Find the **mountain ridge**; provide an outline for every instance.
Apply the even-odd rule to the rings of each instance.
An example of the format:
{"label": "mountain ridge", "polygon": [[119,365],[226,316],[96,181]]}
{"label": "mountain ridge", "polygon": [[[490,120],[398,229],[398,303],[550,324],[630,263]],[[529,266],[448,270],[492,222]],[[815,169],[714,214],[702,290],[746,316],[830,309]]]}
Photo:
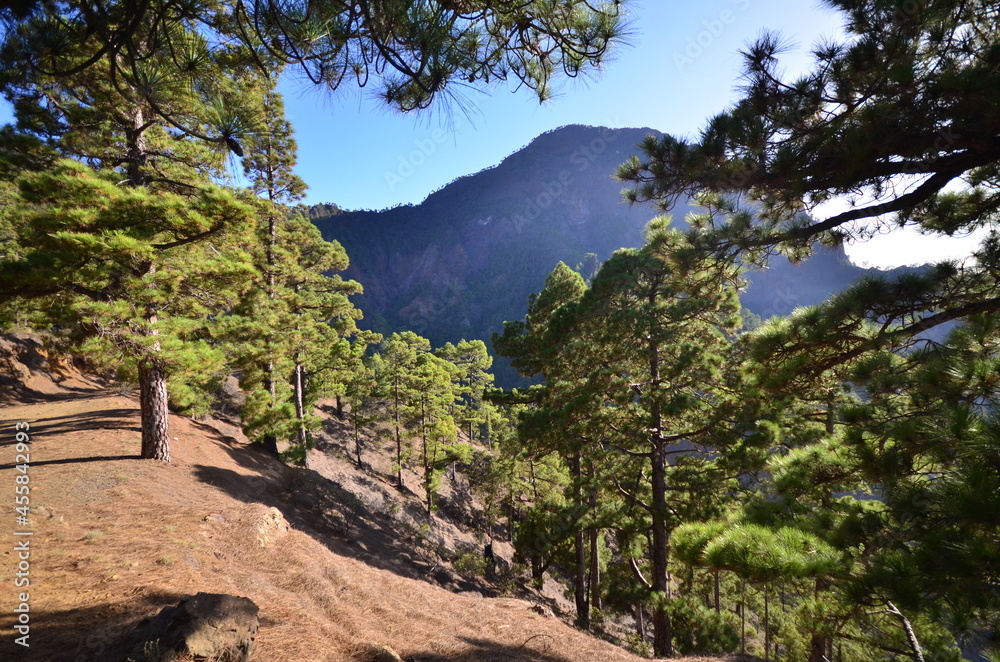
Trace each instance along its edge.
{"label": "mountain ridge", "polygon": [[[428,195],[421,203],[374,211],[356,211],[312,219],[326,239],[340,241],[352,261],[345,275],[362,283],[366,290],[357,302],[366,315],[363,326],[383,333],[411,329],[439,344],[466,338],[488,339],[503,330],[503,322],[524,318],[529,295],[542,289],[547,274],[561,261],[589,272],[619,248],[642,246],[644,225],[657,214],[649,205],[628,205],[621,200],[621,185],[612,178],[617,166],[639,151],[637,144],[650,133],[663,135],[650,128],[617,129],[570,125],[544,133],[491,168],[456,179]],[[812,258],[797,266],[777,258],[766,271],[748,274],[749,285],[742,298],[745,307],[763,318],[786,314],[799,305],[815,304],[873,270],[852,265],[842,249],[819,248]],[[502,363],[497,369],[499,384],[512,385],[519,378]],[[679,225],[692,206],[680,200],[671,213]]]}

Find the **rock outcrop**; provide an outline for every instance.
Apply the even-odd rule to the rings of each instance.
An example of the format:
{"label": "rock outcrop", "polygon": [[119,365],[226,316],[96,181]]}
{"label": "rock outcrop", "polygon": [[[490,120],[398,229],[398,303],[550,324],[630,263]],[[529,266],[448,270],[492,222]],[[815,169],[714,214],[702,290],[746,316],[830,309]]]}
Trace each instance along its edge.
{"label": "rock outcrop", "polygon": [[215,662],[246,662],[252,652],[258,629],[258,606],[248,598],[222,594],[198,593],[175,606],[165,608],[156,616],[141,622],[136,637],[138,641],[129,658],[149,662],[173,659],[176,655],[187,656],[196,660],[211,660]]}

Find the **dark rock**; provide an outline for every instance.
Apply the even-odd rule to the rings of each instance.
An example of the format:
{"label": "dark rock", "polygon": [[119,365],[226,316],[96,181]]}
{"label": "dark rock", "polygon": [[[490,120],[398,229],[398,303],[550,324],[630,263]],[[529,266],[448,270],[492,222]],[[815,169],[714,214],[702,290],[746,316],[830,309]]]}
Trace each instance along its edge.
{"label": "dark rock", "polygon": [[164,608],[156,617],[142,621],[137,632],[137,643],[130,658],[147,662],[158,662],[179,654],[189,656],[195,660],[211,660],[215,662],[244,662],[249,659],[259,626],[257,605],[247,598],[223,594],[200,593],[185,599],[176,606]]}
{"label": "dark rock", "polygon": [[431,578],[441,586],[453,586],[457,584],[459,580],[459,577],[444,567],[436,567],[431,574]]}
{"label": "dark rock", "polygon": [[530,607],[530,611],[534,613],[545,617],[554,618],[554,615],[551,609],[544,605],[536,603]]}

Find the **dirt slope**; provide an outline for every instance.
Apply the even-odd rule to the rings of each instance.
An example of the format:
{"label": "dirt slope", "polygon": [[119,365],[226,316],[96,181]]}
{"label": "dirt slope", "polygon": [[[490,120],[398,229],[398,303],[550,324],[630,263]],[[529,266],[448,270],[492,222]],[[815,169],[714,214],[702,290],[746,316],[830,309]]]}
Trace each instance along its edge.
{"label": "dirt slope", "polygon": [[[197,591],[232,593],[252,598],[261,608],[261,626],[254,661],[372,660],[373,645],[387,645],[414,662],[538,662],[631,661],[640,659],[614,646],[574,630],[552,616],[536,613],[530,601],[456,594],[389,568],[367,565],[364,540],[353,541],[329,523],[326,503],[302,498],[289,488],[301,479],[259,451],[226,434],[224,425],[171,416],[172,464],[139,460],[139,423],[136,399],[82,379],[22,389],[0,408],[0,491],[3,495],[3,551],[0,562],[0,660],[106,661],[121,654],[116,646],[139,620]],[[15,477],[14,424],[23,421],[30,423],[32,439],[29,475],[31,488],[30,650],[14,645],[14,575],[17,563],[12,532],[26,527],[16,525],[13,498]]]}

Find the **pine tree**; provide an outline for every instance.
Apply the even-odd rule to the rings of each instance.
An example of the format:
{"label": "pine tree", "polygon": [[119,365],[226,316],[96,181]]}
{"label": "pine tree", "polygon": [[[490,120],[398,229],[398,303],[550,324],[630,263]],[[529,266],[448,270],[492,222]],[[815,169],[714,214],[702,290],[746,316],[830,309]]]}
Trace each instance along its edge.
{"label": "pine tree", "polygon": [[371,365],[371,361],[363,358],[361,364],[353,373],[345,384],[345,398],[349,411],[349,416],[353,429],[355,461],[359,469],[364,468],[360,430],[362,426],[366,427],[377,421],[381,416],[375,408],[375,398],[377,385],[375,372]]}
{"label": "pine tree", "polygon": [[434,497],[439,484],[440,475],[447,464],[468,458],[468,446],[457,443],[457,427],[451,411],[456,395],[453,389],[452,378],[457,369],[454,365],[432,353],[422,353],[417,356],[416,363],[405,381],[414,395],[411,404],[411,417],[417,421],[416,430],[420,440],[424,495],[428,521],[433,521],[432,517],[435,509]]}
{"label": "pine tree", "polygon": [[[22,178],[20,197],[26,206],[15,230],[23,252],[0,263],[0,277],[6,295],[44,301],[39,309],[49,324],[59,324],[77,335],[82,350],[117,370],[124,379],[139,382],[143,457],[168,461],[167,411],[168,393],[177,406],[190,406],[197,401],[196,387],[222,372],[223,356],[209,340],[209,318],[230,308],[245,279],[254,272],[248,255],[240,248],[237,227],[252,219],[252,210],[227,191],[207,184],[184,196],[142,187],[120,187],[118,172],[96,172],[74,161],[60,161],[52,169]],[[212,242],[197,240],[211,234]]]}
{"label": "pine tree", "polygon": [[282,227],[286,237],[279,236],[279,242],[288,253],[281,262],[289,268],[280,277],[287,301],[289,317],[282,343],[289,353],[292,366],[292,393],[295,412],[295,435],[296,452],[303,452],[311,445],[307,431],[319,423],[310,412],[317,399],[343,394],[352,373],[361,368],[361,362],[368,345],[378,341],[379,335],[360,331],[356,326],[361,314],[348,297],[360,293],[362,288],[356,281],[344,280],[339,275],[327,276],[328,272],[345,270],[348,256],[338,242],[325,242],[316,227],[303,216],[295,215]]}
{"label": "pine tree", "polygon": [[[712,515],[714,502],[702,496],[709,485],[718,494],[746,454],[737,447],[758,441],[732,422],[738,408],[735,390],[723,370],[732,347],[729,335],[738,327],[737,270],[731,265],[705,258],[682,242],[679,232],[669,230],[665,219],[657,219],[649,225],[647,244],[642,249],[619,251],[601,266],[589,291],[580,276],[561,264],[550,276],[545,290],[531,301],[525,322],[507,323],[504,336],[494,338],[494,344],[522,373],[543,375],[546,383],[531,393],[532,406],[522,414],[520,429],[525,445],[536,455],[558,451],[569,469],[566,502],[573,526],[574,582],[580,624],[586,626],[592,599],[599,594],[601,503],[608,495],[624,500],[610,525],[619,530],[619,549],[630,549],[640,535],[650,543],[640,557],[648,558],[650,579],[644,578],[637,558],[631,560],[636,580],[646,585],[647,600],[653,604],[655,653],[662,655],[672,653],[668,608],[669,531],[685,520]],[[736,449],[729,461],[717,461],[719,450],[728,445]],[[563,526],[556,519],[546,525]]]}
{"label": "pine tree", "polygon": [[402,473],[410,454],[407,431],[406,411],[417,395],[412,387],[412,378],[420,356],[431,351],[430,342],[411,331],[396,333],[383,341],[379,348],[379,352],[373,357],[372,364],[380,393],[389,401],[389,409],[393,427],[396,456],[395,466],[397,488],[404,489]]}
{"label": "pine tree", "polygon": [[488,372],[493,362],[484,342],[480,340],[467,341],[463,339],[456,344],[447,343],[435,351],[436,355],[448,361],[454,368],[453,373],[454,391],[459,411],[455,418],[461,422],[471,443],[476,437],[476,430],[488,424],[492,408],[484,399],[484,394],[491,386],[495,377]]}
{"label": "pine tree", "polygon": [[[208,3],[178,11],[173,2],[111,3],[98,7],[28,3],[1,9],[7,27],[0,50],[4,92],[16,107],[21,127],[6,145],[14,154],[3,161],[36,167],[60,153],[120,172],[128,185],[183,194],[196,191],[204,177],[218,174],[223,154],[245,155],[244,146],[261,127],[261,81],[274,80],[285,64],[296,63],[317,82],[333,88],[352,78],[363,86],[371,74],[383,84],[383,98],[402,111],[424,107],[453,80],[487,82],[512,76],[546,97],[552,73],[561,67],[570,76],[599,61],[622,28],[616,5],[595,9],[581,1],[574,11],[525,12],[519,5],[496,12],[464,14],[460,7],[407,5],[357,13],[358,7]],[[143,414],[144,454],[166,458],[166,371],[156,356],[160,319],[151,299],[143,322],[152,341],[137,370]],[[305,358],[296,359],[293,378],[299,442],[306,441]],[[180,232],[176,242],[191,243],[207,239],[223,226],[219,223],[190,236]],[[21,286],[18,296],[44,296]],[[276,390],[273,378],[267,391]]]}
{"label": "pine tree", "polygon": [[[227,309],[239,289],[232,277],[210,278],[211,270],[241,272],[246,276],[253,270],[231,229],[252,217],[251,209],[209,182],[221,173],[223,153],[197,137],[200,131],[178,131],[178,124],[221,131],[248,123],[251,107],[243,103],[245,92],[260,83],[251,71],[235,67],[223,77],[203,35],[179,23],[170,32],[187,59],[201,66],[181,70],[173,58],[182,52],[144,51],[144,61],[127,80],[109,79],[96,69],[84,66],[72,75],[58,76],[8,61],[3,93],[14,106],[18,126],[4,135],[5,162],[11,165],[8,177],[26,173],[21,198],[32,207],[16,231],[24,251],[20,265],[14,260],[4,266],[13,286],[4,289],[5,295],[44,302],[60,320],[91,340],[91,348],[101,347],[107,361],[126,348],[129,360],[122,364],[125,374],[139,382],[144,457],[169,459],[167,427],[168,380],[177,355],[185,353],[180,338],[201,343],[187,346],[209,348],[198,319]],[[61,34],[54,22],[49,32],[17,33],[23,47],[45,49]],[[90,43],[67,42],[60,47],[61,61],[83,63]],[[32,260],[38,260],[39,277],[26,282],[14,274]],[[176,401],[190,400],[193,394],[184,381],[175,380]],[[134,193],[107,192],[108,181],[134,189]],[[213,54],[239,61],[238,55],[221,46]],[[94,166],[89,174],[59,156]],[[53,247],[51,232],[62,232],[62,245]],[[63,254],[58,260],[44,257],[53,250]],[[66,195],[46,188],[66,186]],[[153,109],[170,108],[169,118]],[[105,193],[116,203],[103,205]],[[186,302],[173,298],[191,296]]]}
{"label": "pine tree", "polygon": [[972,317],[949,335],[945,343],[928,345],[902,358],[885,351],[859,363],[850,376],[864,387],[869,397],[843,413],[851,425],[843,441],[856,458],[858,469],[872,486],[876,486],[885,503],[885,530],[877,530],[879,543],[862,583],[871,594],[905,609],[939,613],[943,607],[974,622],[993,622],[1000,593],[1000,561],[991,542],[1000,532],[995,506],[1000,476],[997,460],[997,429],[992,413],[997,403],[997,344],[1000,334],[996,313]]}
{"label": "pine tree", "polygon": [[[764,263],[775,250],[800,260],[817,244],[867,240],[880,228],[903,226],[933,234],[951,235],[992,228],[1000,200],[997,194],[997,117],[991,112],[998,95],[996,56],[1000,40],[992,2],[909,3],[845,0],[830,3],[846,17],[846,37],[815,48],[813,68],[792,81],[779,74],[782,41],[768,34],[745,52],[747,87],[736,105],[712,119],[696,141],[651,138],[642,145],[646,156],[623,165],[619,176],[635,185],[629,200],[652,200],[668,208],[681,194],[694,194],[727,207],[727,219],[693,226],[688,240],[708,254]],[[987,555],[971,566],[950,559],[948,580],[933,580],[940,567],[914,550],[937,549],[932,558],[943,561],[948,553],[934,542],[937,533],[948,531],[949,549],[973,554],[992,523],[946,503],[950,497],[992,490],[993,476],[985,464],[965,465],[955,458],[991,457],[987,420],[979,418],[991,399],[967,370],[989,370],[988,354],[958,338],[945,345],[917,340],[926,332],[957,321],[978,329],[1000,308],[997,274],[1000,247],[991,233],[968,263],[943,262],[912,272],[863,280],[817,308],[799,311],[752,338],[748,348],[769,389],[786,393],[809,391],[830,378],[862,387],[863,401],[840,411],[843,429],[836,439],[799,452],[837,461],[801,467],[801,476],[835,465],[846,482],[859,482],[884,505],[878,514],[832,512],[866,536],[862,568],[853,573],[848,602],[864,603],[899,622],[912,657],[920,657],[916,635],[945,621],[942,611],[966,614],[956,621],[995,623],[995,609],[968,606],[968,596],[992,595],[994,561]],[[819,204],[839,195],[852,199],[850,209],[825,216],[813,216]],[[922,619],[901,617],[920,609],[933,622],[915,625]],[[935,531],[912,526],[926,514]],[[813,495],[813,512],[823,512],[822,495]],[[981,450],[969,454],[967,443],[978,436]],[[954,521],[942,514],[966,513]]]}
{"label": "pine tree", "polygon": [[[622,456],[623,465],[615,484],[621,494],[649,516],[650,591],[653,603],[654,653],[669,656],[673,651],[666,605],[671,593],[668,583],[669,533],[684,518],[711,507],[711,500],[691,497],[726,474],[712,456],[728,442],[727,395],[722,370],[730,344],[727,334],[739,327],[737,291],[738,273],[733,265],[705,259],[684,245],[677,231],[669,230],[666,219],[654,219],[647,228],[647,243],[642,249],[619,251],[603,264],[583,302],[575,327],[591,348],[586,360],[594,367],[588,379],[592,402],[599,407],[600,427],[605,430],[603,444]],[[648,484],[629,486],[631,476],[647,475]]]}
{"label": "pine tree", "polygon": [[[285,118],[282,98],[274,91],[273,86],[264,92],[261,106],[263,112],[259,129],[252,137],[242,164],[252,192],[269,203],[261,205],[261,229],[264,233],[263,263],[260,267],[264,277],[265,300],[250,292],[243,298],[245,313],[241,320],[241,349],[244,353],[256,343],[248,342],[251,329],[264,336],[262,354],[258,359],[263,365],[250,365],[244,360],[244,378],[241,384],[251,400],[260,398],[254,391],[255,383],[254,376],[262,369],[258,385],[267,391],[270,402],[260,407],[265,420],[258,415],[243,416],[250,430],[262,426],[262,441],[271,453],[277,454],[277,431],[273,428],[281,418],[278,393],[281,373],[278,369],[275,330],[284,326],[278,316],[284,301],[279,302],[278,227],[288,215],[279,207],[299,200],[306,185],[292,172],[296,159],[296,149],[291,127]],[[290,254],[289,258],[293,263],[296,257]]]}
{"label": "pine tree", "polygon": [[554,453],[563,458],[571,477],[565,486],[567,494],[558,511],[552,512],[552,503],[535,503],[535,508],[545,507],[547,511],[538,512],[543,517],[531,525],[532,537],[521,536],[522,544],[536,544],[540,535],[553,538],[528,554],[537,573],[541,567],[541,557],[570,534],[573,540],[574,592],[578,624],[585,629],[589,629],[590,615],[587,579],[588,564],[584,518],[589,506],[584,479],[584,467],[590,417],[589,403],[586,396],[581,397],[580,380],[586,373],[585,363],[577,352],[579,344],[572,335],[565,332],[586,290],[582,277],[563,263],[559,263],[547,279],[545,289],[529,301],[528,313],[524,322],[506,322],[503,336],[494,336],[494,346],[500,354],[511,358],[511,364],[525,376],[543,376],[547,382],[532,394],[533,406],[522,412],[518,433],[531,458],[538,459]]}
{"label": "pine tree", "polygon": [[[600,64],[625,31],[621,3],[572,0],[556,5],[531,5],[505,0],[485,6],[467,2],[389,3],[364,0],[352,4],[304,2],[227,2],[215,0],[178,7],[174,2],[151,0],[140,3],[106,0],[95,4],[28,2],[3,7],[1,16],[7,26],[0,53],[5,66],[62,79],[96,73],[143,92],[140,104],[185,132],[228,147],[241,156],[242,131],[236,124],[213,128],[183,120],[160,95],[158,75],[192,71],[209,58],[230,66],[251,66],[270,79],[290,65],[314,84],[333,91],[344,85],[379,85],[378,94],[387,104],[404,111],[427,107],[438,96],[451,94],[457,86],[475,84],[485,87],[510,79],[536,92],[541,100],[552,96],[552,79],[560,73],[571,78]],[[151,68],[150,55],[170,54]],[[229,58],[235,50],[240,59]]]}

